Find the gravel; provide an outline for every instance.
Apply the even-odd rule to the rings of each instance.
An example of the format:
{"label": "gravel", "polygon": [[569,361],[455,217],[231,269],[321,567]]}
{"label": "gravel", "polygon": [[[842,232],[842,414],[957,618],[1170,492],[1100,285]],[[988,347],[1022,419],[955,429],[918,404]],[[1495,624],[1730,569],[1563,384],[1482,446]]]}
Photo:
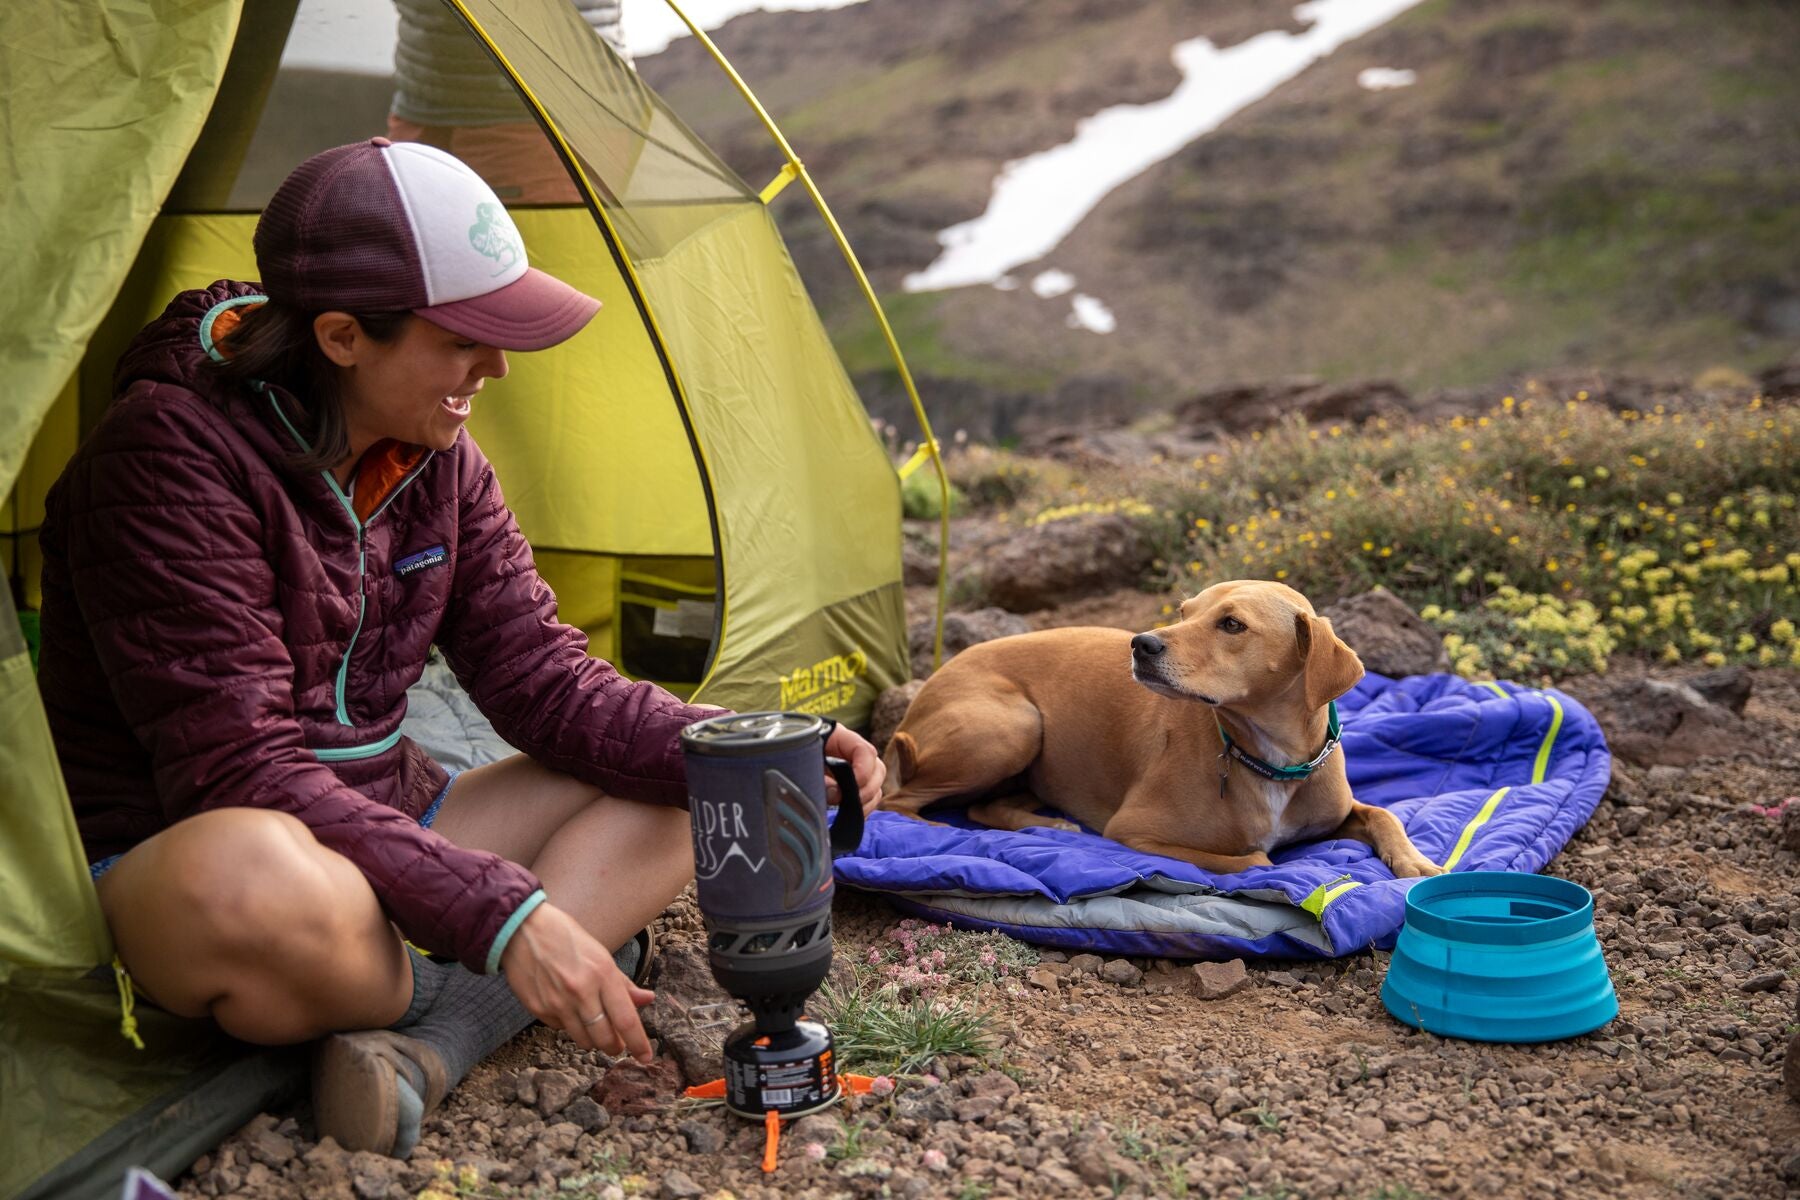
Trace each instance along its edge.
{"label": "gravel", "polygon": [[[1759,670],[1743,716],[1757,736],[1687,766],[1616,767],[1614,783],[1591,821],[1548,869],[1595,892],[1596,923],[1622,1007],[1619,1018],[1597,1033],[1554,1045],[1514,1046],[1445,1040],[1390,1019],[1377,999],[1388,955],[1371,951],[1334,961],[1191,964],[1047,953],[1029,976],[986,989],[997,1045],[991,1062],[945,1057],[886,1097],[862,1097],[787,1128],[778,1173],[763,1175],[761,1126],[678,1098],[682,1071],[671,1056],[650,1070],[608,1062],[539,1027],[482,1064],[426,1124],[421,1146],[403,1163],[315,1141],[306,1107],[257,1117],[179,1181],[182,1196],[386,1200],[421,1196],[801,1198],[982,1196],[1467,1197],[1780,1198],[1800,1191],[1800,1105],[1783,1093],[1782,1069],[1800,995],[1800,858],[1784,844],[1783,799],[1800,794],[1800,672]],[[876,900],[846,892],[839,897],[835,932],[846,960],[879,944],[899,918]],[[671,945],[699,945],[698,916],[684,899],[665,921]]]}

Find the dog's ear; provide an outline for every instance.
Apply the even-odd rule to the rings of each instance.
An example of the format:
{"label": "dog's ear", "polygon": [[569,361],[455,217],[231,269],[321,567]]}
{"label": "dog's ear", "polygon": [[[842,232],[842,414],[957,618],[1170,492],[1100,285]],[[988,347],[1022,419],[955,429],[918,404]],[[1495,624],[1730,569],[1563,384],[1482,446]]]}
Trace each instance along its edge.
{"label": "dog's ear", "polygon": [[1295,619],[1297,640],[1302,667],[1305,703],[1309,711],[1316,710],[1349,691],[1364,676],[1364,668],[1357,654],[1335,634],[1329,619],[1296,612]]}

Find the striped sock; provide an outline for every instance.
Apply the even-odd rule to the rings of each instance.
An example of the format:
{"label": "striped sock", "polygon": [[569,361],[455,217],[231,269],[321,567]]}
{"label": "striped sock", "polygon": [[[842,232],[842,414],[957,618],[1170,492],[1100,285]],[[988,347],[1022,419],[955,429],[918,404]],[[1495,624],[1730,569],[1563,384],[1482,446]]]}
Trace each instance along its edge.
{"label": "striped sock", "polygon": [[442,964],[432,962],[409,946],[408,951],[414,974],[414,994],[406,1014],[392,1028],[433,1047],[444,1060],[451,1088],[476,1064],[533,1023],[532,1015],[520,1004],[502,975],[476,975],[457,963]]}

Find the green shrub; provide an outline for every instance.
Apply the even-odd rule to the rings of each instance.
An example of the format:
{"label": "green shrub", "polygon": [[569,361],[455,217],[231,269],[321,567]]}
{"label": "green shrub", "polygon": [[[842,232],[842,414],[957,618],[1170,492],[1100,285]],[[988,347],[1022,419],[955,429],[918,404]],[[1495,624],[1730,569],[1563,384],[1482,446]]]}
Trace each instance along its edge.
{"label": "green shrub", "polygon": [[1424,612],[1449,635],[1453,658],[1464,675],[1602,670],[1611,652],[1628,651],[1676,661],[1800,663],[1792,618],[1800,609],[1800,532],[1794,488],[1796,410],[1753,400],[1673,412],[1614,412],[1581,394],[1566,400],[1509,397],[1488,413],[1428,426],[1396,427],[1378,420],[1359,432],[1294,422],[1244,440],[1168,476],[1149,497],[1179,520],[1145,525],[1160,542],[1170,584],[1190,593],[1224,578],[1273,578],[1289,583],[1320,602],[1382,585]]}
{"label": "green shrub", "polygon": [[[935,471],[927,464],[922,466],[902,482],[901,491],[903,515],[910,519],[939,519],[942,514],[943,488]],[[955,515],[966,507],[966,500],[953,482],[949,487],[951,515]]]}

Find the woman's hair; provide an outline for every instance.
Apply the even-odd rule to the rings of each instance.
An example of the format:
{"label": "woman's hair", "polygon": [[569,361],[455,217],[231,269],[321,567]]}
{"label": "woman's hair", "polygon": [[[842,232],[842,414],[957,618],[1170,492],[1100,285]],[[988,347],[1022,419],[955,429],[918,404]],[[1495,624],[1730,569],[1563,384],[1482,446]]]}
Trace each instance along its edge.
{"label": "woman's hair", "polygon": [[[247,309],[237,324],[219,342],[225,360],[213,363],[213,371],[228,383],[243,386],[265,383],[283,388],[295,398],[300,411],[286,414],[311,447],[291,454],[289,464],[300,470],[328,470],[340,463],[351,451],[341,398],[341,369],[320,350],[314,328],[315,314],[272,300]],[[373,314],[352,314],[365,333],[376,342],[388,343],[399,335],[413,314],[404,311]]]}

